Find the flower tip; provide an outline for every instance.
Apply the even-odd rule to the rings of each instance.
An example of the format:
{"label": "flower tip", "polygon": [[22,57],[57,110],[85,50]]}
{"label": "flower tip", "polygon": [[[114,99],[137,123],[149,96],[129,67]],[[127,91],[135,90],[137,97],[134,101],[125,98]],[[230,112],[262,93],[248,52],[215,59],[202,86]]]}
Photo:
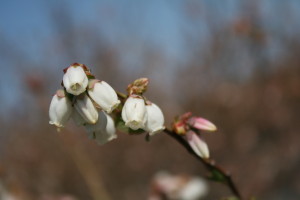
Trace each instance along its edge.
{"label": "flower tip", "polygon": [[190,146],[198,156],[205,159],[209,159],[210,155],[208,146],[204,140],[198,135],[194,132],[192,131],[188,131],[186,135],[187,142],[188,142]]}
{"label": "flower tip", "polygon": [[115,110],[119,105],[121,103],[120,100],[116,100],[118,101],[113,102],[111,107],[105,111],[109,114]]}
{"label": "flower tip", "polygon": [[57,132],[60,132],[61,130],[64,126],[60,124],[56,123],[52,121],[49,121],[50,126],[51,125],[54,125],[56,128]]}
{"label": "flower tip", "polygon": [[197,129],[202,130],[213,132],[217,130],[217,128],[213,123],[206,119],[199,117],[192,117],[188,122],[191,126]]}
{"label": "flower tip", "polygon": [[96,124],[97,122],[97,120],[92,120],[91,119],[90,124]]}
{"label": "flower tip", "polygon": [[149,135],[152,136],[153,136],[162,131],[167,127],[163,126],[153,131],[149,132]]}
{"label": "flower tip", "polygon": [[127,122],[126,121],[125,125],[130,128],[134,130],[137,130],[141,128],[144,128],[144,125],[142,121],[138,120],[132,120]]}

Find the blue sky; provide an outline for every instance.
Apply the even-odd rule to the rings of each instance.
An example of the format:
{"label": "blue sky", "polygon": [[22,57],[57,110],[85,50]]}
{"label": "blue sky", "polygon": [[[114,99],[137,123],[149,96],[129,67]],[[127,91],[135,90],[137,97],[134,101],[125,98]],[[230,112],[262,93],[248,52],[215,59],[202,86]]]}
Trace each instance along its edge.
{"label": "blue sky", "polygon": [[[190,47],[185,43],[186,35],[200,38],[200,45],[206,43],[210,37],[210,33],[207,28],[207,17],[214,24],[216,28],[224,26],[237,16],[243,14],[248,9],[241,7],[241,3],[248,1],[230,0],[223,1],[213,0],[205,0],[201,1],[191,0],[153,0],[149,1],[131,0],[91,0],[87,1],[71,0],[53,0],[49,1],[35,0],[3,0],[0,4],[0,46],[0,69],[5,72],[0,74],[0,92],[5,93],[2,104],[9,108],[17,104],[18,95],[22,95],[22,89],[19,75],[20,69],[24,70],[28,69],[32,70],[33,66],[22,65],[27,59],[35,63],[37,67],[43,67],[41,62],[45,56],[45,45],[54,38],[55,34],[60,34],[53,27],[53,11],[65,8],[72,20],[73,26],[80,27],[88,26],[93,27],[95,31],[101,33],[107,42],[117,45],[134,40],[131,51],[124,51],[124,67],[133,67],[138,66],[139,53],[143,49],[145,44],[152,45],[164,52],[164,57],[171,61],[169,66],[189,59]],[[292,33],[300,24],[299,0],[265,0],[260,2],[260,10],[263,14],[264,25],[271,31],[287,33]],[[52,51],[53,61],[53,68],[59,69],[69,61],[63,60],[62,56]],[[290,23],[286,24],[281,14],[286,12],[287,7],[293,10],[288,12],[292,16]],[[271,49],[276,52],[276,41]],[[86,53],[82,47],[82,55]],[[82,61],[87,62],[83,55]]]}

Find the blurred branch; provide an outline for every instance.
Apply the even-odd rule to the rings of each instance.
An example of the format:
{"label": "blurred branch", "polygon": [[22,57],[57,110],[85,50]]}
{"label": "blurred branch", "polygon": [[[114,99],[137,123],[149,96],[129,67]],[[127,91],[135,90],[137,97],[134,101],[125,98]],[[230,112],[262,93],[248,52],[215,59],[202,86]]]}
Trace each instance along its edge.
{"label": "blurred branch", "polygon": [[73,136],[71,136],[70,131],[66,131],[61,137],[64,144],[63,146],[66,148],[71,157],[75,163],[78,169],[85,181],[89,189],[94,200],[109,200],[111,199],[105,189],[101,181],[100,175],[98,174],[98,170],[89,155],[85,150],[82,144]]}
{"label": "blurred branch", "polygon": [[243,199],[236,185],[233,181],[231,175],[219,166],[218,166],[214,160],[210,159],[203,159],[197,155],[183,137],[168,129],[163,130],[166,134],[170,136],[178,142],[194,157],[199,161],[211,172],[212,172],[212,176],[208,178],[215,181],[220,182],[221,182],[228,186],[232,193],[241,200],[243,200]]}
{"label": "blurred branch", "polygon": [[[215,181],[220,182],[228,186],[231,191],[239,200],[243,200],[243,199],[236,185],[233,181],[231,176],[229,172],[227,172],[219,166],[218,166],[214,160],[210,159],[204,159],[198,156],[191,147],[182,136],[166,128],[164,131],[166,134],[170,136],[178,142],[194,157],[199,161],[211,172],[211,176],[208,178]],[[117,92],[118,96],[121,100],[127,99],[127,95],[120,92]]]}

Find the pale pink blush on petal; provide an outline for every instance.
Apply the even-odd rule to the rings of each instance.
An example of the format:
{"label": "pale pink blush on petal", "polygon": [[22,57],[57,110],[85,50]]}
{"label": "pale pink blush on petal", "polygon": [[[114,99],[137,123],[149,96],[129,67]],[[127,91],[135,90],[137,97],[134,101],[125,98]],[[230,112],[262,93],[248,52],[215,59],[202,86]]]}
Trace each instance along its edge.
{"label": "pale pink blush on petal", "polygon": [[194,151],[197,155],[203,158],[209,158],[209,150],[207,145],[206,142],[202,139],[196,133],[192,131],[188,131],[186,135],[187,142],[188,142],[190,146]]}
{"label": "pale pink blush on petal", "polygon": [[188,123],[195,128],[201,130],[212,131],[216,131],[217,129],[217,127],[211,122],[210,121],[200,117],[192,117],[189,121]]}

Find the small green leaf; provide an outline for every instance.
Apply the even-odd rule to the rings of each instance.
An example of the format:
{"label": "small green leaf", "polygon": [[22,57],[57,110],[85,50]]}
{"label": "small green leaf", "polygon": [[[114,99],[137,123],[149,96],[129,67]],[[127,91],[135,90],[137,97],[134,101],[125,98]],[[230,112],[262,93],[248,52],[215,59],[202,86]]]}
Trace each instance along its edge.
{"label": "small green leaf", "polygon": [[226,182],[226,178],[222,173],[217,170],[213,169],[211,172],[211,176],[208,178],[214,181],[221,182],[223,183]]}

